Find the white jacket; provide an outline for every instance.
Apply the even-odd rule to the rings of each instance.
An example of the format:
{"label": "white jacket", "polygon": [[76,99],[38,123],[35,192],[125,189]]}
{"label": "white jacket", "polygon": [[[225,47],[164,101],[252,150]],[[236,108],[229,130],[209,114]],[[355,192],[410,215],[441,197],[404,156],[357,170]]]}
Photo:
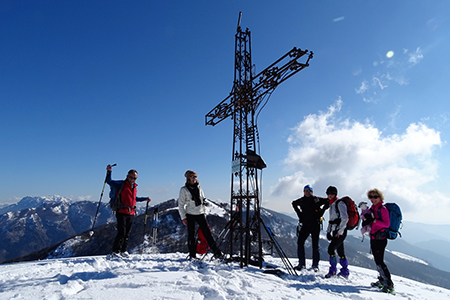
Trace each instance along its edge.
{"label": "white jacket", "polygon": [[204,193],[200,185],[198,185],[200,198],[202,204],[197,206],[196,205],[194,200],[189,190],[185,186],[181,187],[179,195],[178,202],[179,213],[182,220],[186,219],[186,214],[195,215],[205,214],[206,210],[205,209],[204,202],[205,198]]}
{"label": "white jacket", "polygon": [[[344,201],[337,200],[330,205],[329,212],[329,225],[327,231],[327,233],[335,234],[334,233],[336,230],[339,235],[343,235],[343,234],[346,228],[349,217],[348,216],[347,210],[347,206]],[[340,218],[340,223],[338,224],[332,223],[338,221]]]}

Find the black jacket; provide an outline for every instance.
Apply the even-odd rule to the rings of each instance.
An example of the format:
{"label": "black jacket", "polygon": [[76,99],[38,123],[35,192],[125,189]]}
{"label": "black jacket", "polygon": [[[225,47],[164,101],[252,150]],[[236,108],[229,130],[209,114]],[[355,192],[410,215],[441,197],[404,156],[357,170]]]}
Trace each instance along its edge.
{"label": "black jacket", "polygon": [[308,197],[302,197],[292,202],[292,205],[299,219],[300,223],[304,224],[304,225],[321,223],[319,222],[324,213],[329,207],[328,199],[324,198],[320,198],[315,196]]}

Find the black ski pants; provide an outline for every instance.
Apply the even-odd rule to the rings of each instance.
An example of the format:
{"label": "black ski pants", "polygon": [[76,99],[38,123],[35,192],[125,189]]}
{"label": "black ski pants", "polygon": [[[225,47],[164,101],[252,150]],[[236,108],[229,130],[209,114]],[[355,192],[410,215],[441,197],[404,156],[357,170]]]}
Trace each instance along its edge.
{"label": "black ski pants", "polygon": [[315,223],[303,224],[298,236],[297,247],[298,245],[297,252],[299,261],[299,265],[305,266],[305,250],[304,246],[305,242],[309,235],[311,235],[312,243],[312,256],[313,260],[312,264],[313,268],[318,266],[320,260],[319,243],[320,227],[321,227],[319,222]]}
{"label": "black ski pants", "polygon": [[391,275],[385,263],[384,262],[384,257],[385,249],[387,245],[387,239],[373,239],[371,238],[370,244],[371,248],[371,252],[372,252],[377,269],[380,274],[379,281],[385,286],[389,288],[393,288],[393,283],[391,279]]}
{"label": "black ski pants", "polygon": [[206,218],[204,214],[197,215],[193,215],[187,214],[186,216],[188,224],[188,248],[190,257],[196,257],[196,252],[197,242],[195,238],[195,223],[197,223],[201,229],[207,241],[209,246],[213,250],[214,255],[219,256],[222,254],[213,238],[209,227],[207,223]]}
{"label": "black ski pants", "polygon": [[344,241],[347,235],[347,229],[345,229],[344,233],[338,237],[333,236],[329,245],[328,249],[328,253],[330,256],[334,256],[337,249],[337,253],[340,258],[344,258],[345,256],[344,245]]}
{"label": "black ski pants", "polygon": [[130,215],[121,213],[116,213],[117,223],[117,233],[113,246],[113,252],[118,253],[124,252],[127,251],[128,243],[129,236],[134,218],[134,215]]}

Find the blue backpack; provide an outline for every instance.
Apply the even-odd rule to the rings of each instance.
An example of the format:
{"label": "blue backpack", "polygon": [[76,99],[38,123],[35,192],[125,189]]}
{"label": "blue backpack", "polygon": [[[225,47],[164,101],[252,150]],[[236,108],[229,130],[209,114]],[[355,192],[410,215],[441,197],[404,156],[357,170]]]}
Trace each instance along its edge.
{"label": "blue backpack", "polygon": [[124,207],[126,207],[122,204],[120,195],[125,185],[125,179],[120,185],[119,189],[117,189],[116,185],[110,185],[110,192],[109,194],[110,200],[109,204],[112,211],[117,212],[120,208]]}
{"label": "blue backpack", "polygon": [[[392,240],[396,239],[399,234],[401,238],[401,234],[399,231],[400,228],[402,223],[402,214],[399,206],[395,203],[387,203],[383,205],[388,209],[389,213],[390,223],[389,227],[384,231],[384,235],[388,239],[392,239]],[[378,211],[378,217],[382,220],[381,213],[381,205]]]}

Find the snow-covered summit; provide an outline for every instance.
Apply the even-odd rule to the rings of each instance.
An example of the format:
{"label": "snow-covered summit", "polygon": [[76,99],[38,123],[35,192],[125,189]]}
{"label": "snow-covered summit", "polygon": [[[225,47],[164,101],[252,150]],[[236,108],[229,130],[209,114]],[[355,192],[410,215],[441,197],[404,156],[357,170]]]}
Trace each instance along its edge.
{"label": "snow-covered summit", "polygon": [[33,197],[29,196],[22,198],[18,203],[4,206],[0,209],[0,214],[7,212],[11,212],[18,211],[26,209],[37,208],[47,204],[68,204],[72,202],[72,200],[58,195],[51,195],[49,196],[37,197]]}
{"label": "snow-covered summit", "polygon": [[[376,271],[357,267],[350,267],[351,274],[349,279],[338,278],[324,279],[327,268],[327,261],[321,261],[319,273],[307,270],[297,276],[289,275],[277,276],[263,273],[263,269],[255,267],[240,268],[238,263],[225,264],[205,259],[202,264],[186,261],[186,253],[169,253],[167,254],[153,254],[131,255],[129,259],[117,260],[110,260],[103,256],[82,257],[3,265],[0,266],[0,290],[2,299],[83,299],[109,300],[120,299],[237,299],[258,299],[262,300],[283,299],[319,299],[323,300],[356,299],[409,299],[450,299],[450,290],[418,282],[393,275],[396,291],[396,296],[382,293],[378,288],[371,288],[370,282],[376,280]],[[267,257],[266,261],[272,264],[281,265],[280,259]]]}

